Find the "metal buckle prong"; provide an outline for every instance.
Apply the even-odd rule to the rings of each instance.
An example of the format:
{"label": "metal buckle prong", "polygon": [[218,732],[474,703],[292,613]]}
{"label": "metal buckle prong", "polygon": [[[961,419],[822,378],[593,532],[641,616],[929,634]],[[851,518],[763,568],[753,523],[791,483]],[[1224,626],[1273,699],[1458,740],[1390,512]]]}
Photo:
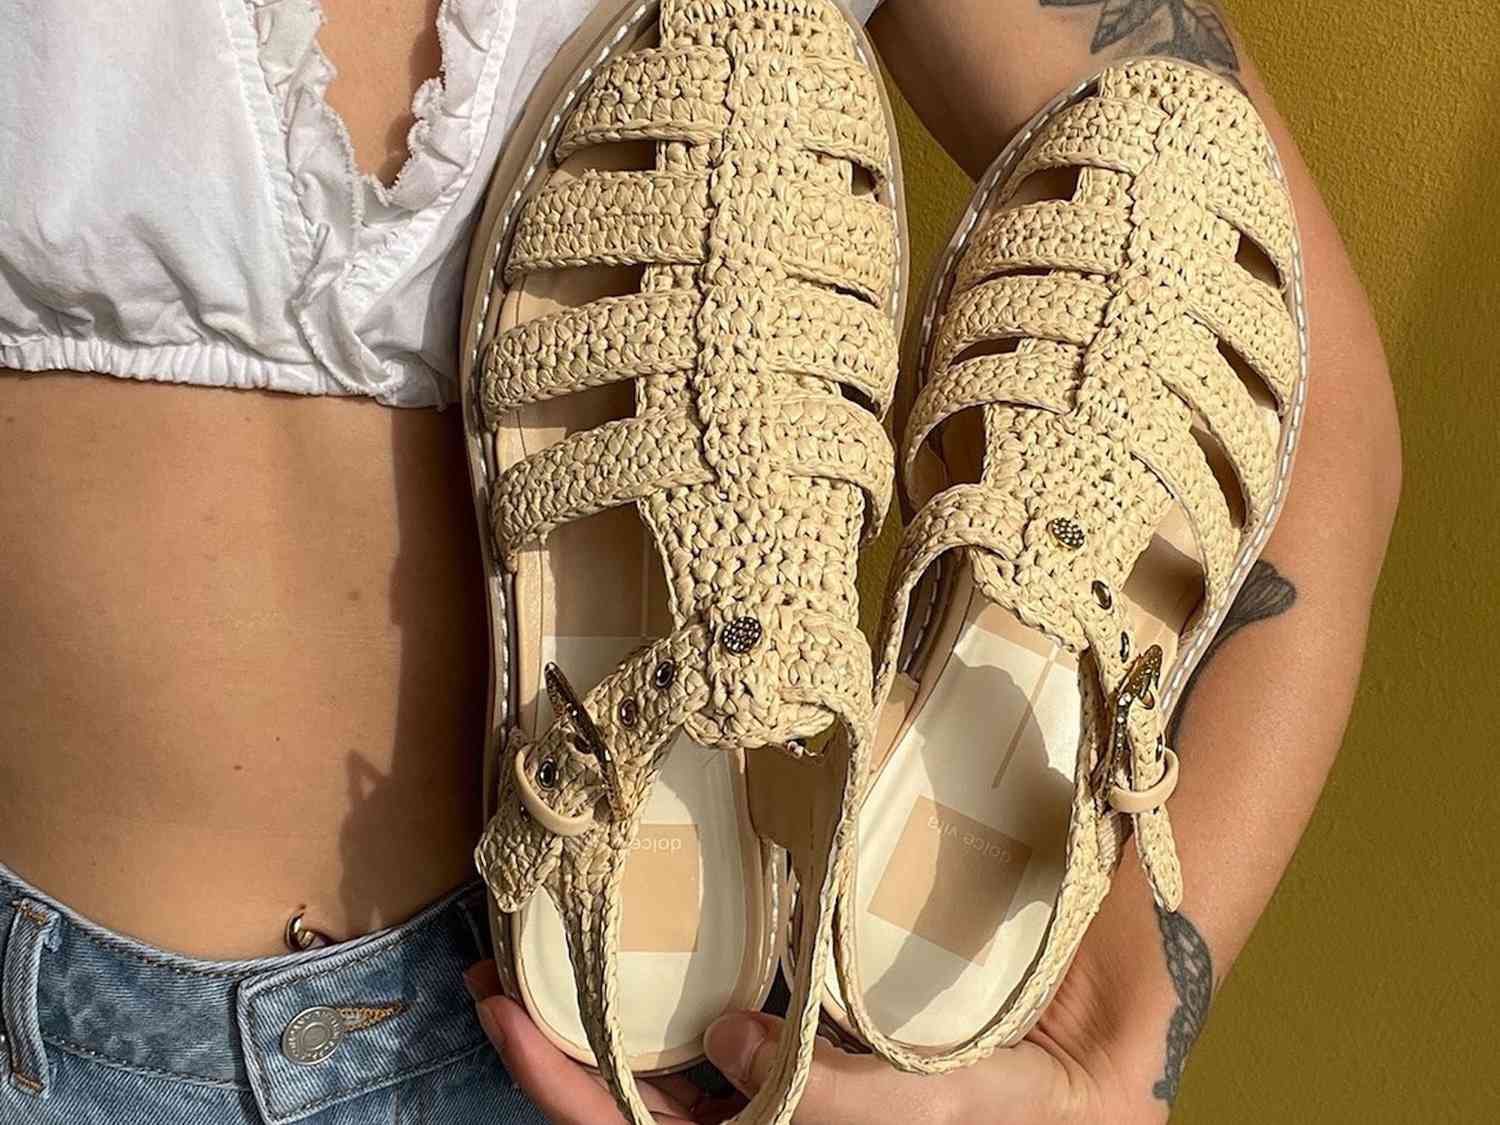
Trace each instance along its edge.
{"label": "metal buckle prong", "polygon": [[544,670],[546,688],[553,710],[558,719],[567,718],[575,726],[578,741],[598,761],[611,811],[617,820],[625,816],[622,790],[615,761],[609,749],[587,709],[558,665],[549,661]]}
{"label": "metal buckle prong", "polygon": [[[1132,761],[1129,743],[1129,718],[1132,707],[1138,703],[1149,710],[1156,706],[1155,692],[1160,680],[1164,653],[1159,645],[1152,645],[1141,653],[1130,666],[1114,696],[1110,710],[1106,747],[1099,757],[1090,776],[1090,787],[1101,802],[1107,800],[1107,785],[1121,765]],[[1133,769],[1127,769],[1133,775]]]}

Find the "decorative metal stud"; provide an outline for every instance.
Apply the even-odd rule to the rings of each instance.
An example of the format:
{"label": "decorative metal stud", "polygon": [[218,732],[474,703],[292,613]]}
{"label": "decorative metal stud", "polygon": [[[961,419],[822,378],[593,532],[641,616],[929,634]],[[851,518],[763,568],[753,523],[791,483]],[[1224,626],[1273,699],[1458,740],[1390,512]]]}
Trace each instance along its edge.
{"label": "decorative metal stud", "polygon": [[546,758],[539,764],[536,774],[538,785],[545,789],[555,789],[559,780],[559,771],[556,761],[551,758]]}
{"label": "decorative metal stud", "polygon": [[639,709],[636,700],[632,697],[627,697],[620,702],[617,711],[618,722],[625,728],[632,728],[636,725],[639,715]]}
{"label": "decorative metal stud", "polygon": [[659,663],[656,667],[653,674],[653,682],[655,687],[660,690],[665,690],[671,686],[675,680],[677,671],[675,661],[668,659]]}
{"label": "decorative metal stud", "polygon": [[755,617],[744,616],[731,621],[722,631],[720,642],[725,650],[736,655],[748,654],[759,642],[763,634],[762,626]]}
{"label": "decorative metal stud", "polygon": [[1095,581],[1092,585],[1092,591],[1096,601],[1105,610],[1111,609],[1113,605],[1113,595],[1109,587],[1103,581]]}
{"label": "decorative metal stud", "polygon": [[1122,632],[1120,639],[1120,656],[1122,660],[1128,660],[1131,652],[1131,643],[1128,633]]}
{"label": "decorative metal stud", "polygon": [[1084,546],[1086,539],[1084,529],[1074,520],[1064,517],[1059,517],[1051,520],[1047,525],[1047,530],[1060,544],[1071,550],[1079,550]]}

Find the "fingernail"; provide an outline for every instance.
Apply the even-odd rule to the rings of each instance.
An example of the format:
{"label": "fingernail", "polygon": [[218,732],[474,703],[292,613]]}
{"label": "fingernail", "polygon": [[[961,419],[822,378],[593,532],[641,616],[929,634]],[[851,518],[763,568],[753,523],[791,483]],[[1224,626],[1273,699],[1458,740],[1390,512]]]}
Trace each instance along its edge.
{"label": "fingernail", "polygon": [[505,1045],[505,1036],[489,1003],[479,1003],[476,1008],[478,1019],[487,1036],[497,1051],[503,1052]]}
{"label": "fingernail", "polygon": [[481,994],[479,989],[471,975],[471,971],[466,971],[463,976],[465,986],[473,1001],[477,1004],[484,998]]}
{"label": "fingernail", "polygon": [[720,1017],[705,1031],[704,1050],[709,1059],[732,1081],[743,1082],[749,1078],[756,1052],[767,1039],[766,1031],[758,1022],[745,1015],[731,1014]]}

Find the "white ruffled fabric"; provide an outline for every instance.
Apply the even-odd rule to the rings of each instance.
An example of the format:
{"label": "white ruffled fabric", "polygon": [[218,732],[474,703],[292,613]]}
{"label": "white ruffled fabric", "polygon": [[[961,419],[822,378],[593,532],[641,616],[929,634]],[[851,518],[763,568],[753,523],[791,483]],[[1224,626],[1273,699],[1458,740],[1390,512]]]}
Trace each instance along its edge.
{"label": "white ruffled fabric", "polygon": [[[343,394],[367,394],[392,405],[434,405],[456,398],[457,275],[451,255],[429,253],[464,246],[463,231],[479,195],[463,189],[484,179],[474,174],[496,111],[496,136],[509,127],[521,100],[509,105],[497,95],[506,67],[518,69],[511,52],[519,0],[443,0],[437,18],[443,72],[420,86],[413,100],[414,123],[407,135],[408,158],[390,187],[358,172],[348,132],[325,98],[336,71],[316,42],[323,18],[315,0],[265,0],[253,8],[258,58],[276,109],[291,187],[309,239],[298,247],[304,254],[304,277],[290,304],[312,354]],[[428,332],[435,298],[448,323],[448,334]]]}
{"label": "white ruffled fabric", "polygon": [[[316,0],[186,0],[155,5],[47,4],[8,25],[0,46],[0,367],[27,371],[80,370],[140,379],[313,394],[367,395],[394,407],[436,407],[456,399],[458,318],[468,238],[496,157],[538,76],[591,7],[593,0],[444,0],[437,16],[443,71],[416,91],[406,164],[390,187],[358,173],[347,131],[324,97],[336,73],[317,41],[324,17]],[[866,16],[878,0],[854,4]]]}

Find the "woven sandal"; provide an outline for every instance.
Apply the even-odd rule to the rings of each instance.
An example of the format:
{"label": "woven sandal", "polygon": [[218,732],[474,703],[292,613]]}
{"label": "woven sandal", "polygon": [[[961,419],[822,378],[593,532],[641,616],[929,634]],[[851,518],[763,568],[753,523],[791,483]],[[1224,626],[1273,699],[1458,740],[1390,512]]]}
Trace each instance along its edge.
{"label": "woven sandal", "polygon": [[1130,830],[1157,903],[1177,908],[1183,887],[1165,805],[1178,779],[1178,760],[1162,737],[1175,702],[1267,538],[1283,500],[1303,410],[1307,354],[1298,240],[1288,191],[1268,134],[1248,99],[1215,75],[1173,61],[1147,60],[1114,66],[1048,106],[987,173],[935,277],[917,346],[924,379],[907,425],[903,473],[916,512],[906,531],[892,580],[876,699],[886,700],[870,786],[858,819],[859,848],[837,910],[837,974],[827,977],[829,1015],[904,1070],[936,1072],[967,1064],[1026,1034],[1056,989],[1104,896]]}
{"label": "woven sandal", "polygon": [[789,1025],[772,1079],[741,1120],[784,1122],[805,1080],[830,951],[833,889],[872,735],[872,654],[857,625],[856,553],[889,506],[895,458],[880,421],[894,386],[906,271],[898,162],[889,106],[864,29],[833,0],[606,0],[550,67],[495,175],[471,256],[465,300],[464,411],[487,565],[495,667],[487,789],[492,817],[475,858],[493,893],[492,929],[502,981],[556,1045],[602,1072],[631,1120],[650,1121],[632,1075],[684,1068],[701,1058],[702,1033],[725,1010],[762,1004],[787,937],[788,869],[815,904],[792,937],[808,969],[794,982]]}

